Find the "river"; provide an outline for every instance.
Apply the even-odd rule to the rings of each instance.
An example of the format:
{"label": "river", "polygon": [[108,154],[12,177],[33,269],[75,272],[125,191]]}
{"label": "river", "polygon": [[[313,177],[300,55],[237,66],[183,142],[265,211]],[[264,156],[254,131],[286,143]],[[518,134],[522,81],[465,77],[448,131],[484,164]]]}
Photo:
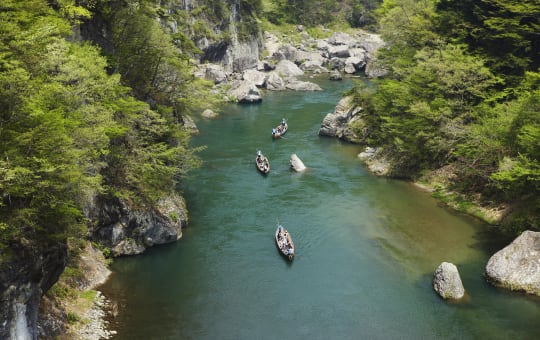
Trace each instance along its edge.
{"label": "river", "polygon": [[[319,80],[324,92],[274,92],[266,94],[261,104],[228,106],[217,120],[198,120],[200,134],[192,140],[195,146],[208,146],[200,155],[204,164],[184,181],[181,190],[187,200],[190,220],[181,240],[173,244],[156,247],[140,256],[116,259],[112,267],[114,274],[101,289],[108,298],[118,303],[119,315],[110,320],[110,328],[117,331],[116,339],[458,339],[530,339],[540,337],[540,301],[536,298],[497,289],[485,282],[483,272],[489,257],[508,242],[499,238],[485,225],[471,218],[447,210],[427,193],[406,182],[375,177],[366,171],[356,156],[362,150],[357,146],[318,136],[318,130],[325,114],[332,111],[344,91],[352,86],[351,80],[336,82]],[[457,264],[468,296],[460,303],[444,302],[432,289],[432,277],[437,266],[444,261]],[[296,246],[296,256],[292,264],[278,253],[273,238],[278,220],[290,231]],[[254,160],[259,148],[271,162],[271,172],[265,177],[256,170]],[[282,118],[287,118],[289,130],[283,139],[272,141],[271,130]],[[288,168],[291,153],[296,153],[309,169],[304,173],[294,173]]]}

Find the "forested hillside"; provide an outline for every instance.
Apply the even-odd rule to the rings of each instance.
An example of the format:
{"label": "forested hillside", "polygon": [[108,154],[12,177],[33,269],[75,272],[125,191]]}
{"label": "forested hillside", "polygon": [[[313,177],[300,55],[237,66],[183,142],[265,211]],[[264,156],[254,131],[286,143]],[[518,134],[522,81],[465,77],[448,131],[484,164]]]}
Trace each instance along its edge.
{"label": "forested hillside", "polygon": [[538,229],[540,212],[540,76],[538,68],[540,61],[540,4],[536,1],[414,1],[384,1],[378,12],[380,16],[380,31],[388,45],[380,52],[379,61],[389,72],[388,77],[375,81],[372,89],[357,87],[351,92],[367,113],[367,125],[357,127],[360,134],[369,131],[369,145],[381,146],[380,153],[393,160],[393,176],[417,179],[428,172],[442,169],[449,181],[446,189],[464,194],[482,204],[508,203],[513,214],[506,222],[512,230]]}
{"label": "forested hillside", "polygon": [[[189,66],[168,37],[159,28],[152,15],[123,16],[147,25],[144,31],[130,32],[135,26],[125,25],[122,39],[134,43],[144,38],[146,50],[130,54],[131,44],[123,44],[114,57],[119,62],[110,64],[92,44],[74,40],[72,28],[76,22],[89,16],[90,12],[69,2],[57,2],[57,8],[51,8],[46,1],[4,1],[1,6],[0,47],[2,53],[0,78],[2,91],[0,95],[1,128],[0,133],[1,157],[0,162],[2,199],[0,206],[2,233],[2,259],[6,258],[13,242],[40,242],[48,239],[61,240],[84,233],[84,221],[81,210],[87,195],[105,193],[139,201],[152,202],[163,194],[174,189],[178,176],[197,164],[192,151],[187,147],[188,135],[182,128],[179,116],[189,110],[204,93],[191,79]],[[119,71],[111,73],[111,65]],[[136,98],[152,102],[152,106]]]}

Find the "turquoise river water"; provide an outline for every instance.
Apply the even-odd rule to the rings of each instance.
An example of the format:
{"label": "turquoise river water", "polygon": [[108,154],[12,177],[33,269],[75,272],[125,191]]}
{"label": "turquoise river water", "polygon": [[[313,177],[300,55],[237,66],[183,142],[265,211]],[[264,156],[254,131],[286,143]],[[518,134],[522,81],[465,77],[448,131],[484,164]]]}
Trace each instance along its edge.
{"label": "turquoise river water", "polygon": [[[228,106],[217,120],[198,120],[200,132],[192,144],[208,146],[200,155],[205,164],[192,173],[180,188],[188,203],[190,222],[178,243],[157,247],[140,256],[116,259],[112,267],[114,274],[101,289],[108,298],[118,303],[119,315],[110,320],[110,328],[118,332],[114,339],[485,339],[540,339],[540,301],[536,298],[497,289],[485,282],[483,272],[489,257],[508,242],[497,237],[484,225],[471,218],[454,213],[442,207],[427,193],[406,182],[375,177],[365,170],[357,157],[360,147],[317,135],[324,115],[332,111],[344,91],[352,86],[352,81],[340,82],[319,81],[324,92],[278,92],[266,94],[261,105]],[[457,265],[467,292],[467,298],[458,303],[446,303],[433,292],[432,279],[435,269],[443,260]],[[290,231],[296,246],[296,257],[291,264],[278,253],[273,238],[277,220]],[[270,160],[271,172],[265,177],[256,170],[254,160],[259,147]],[[289,130],[283,139],[272,141],[271,130],[282,118],[288,119]],[[296,153],[309,169],[304,173],[294,173],[288,168],[291,153]]]}

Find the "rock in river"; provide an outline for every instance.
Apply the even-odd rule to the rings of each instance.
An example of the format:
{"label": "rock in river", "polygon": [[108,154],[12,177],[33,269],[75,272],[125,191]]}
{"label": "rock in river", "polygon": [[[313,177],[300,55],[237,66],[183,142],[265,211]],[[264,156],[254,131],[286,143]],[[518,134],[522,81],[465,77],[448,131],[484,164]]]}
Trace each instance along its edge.
{"label": "rock in river", "polygon": [[512,290],[521,291],[531,294],[540,295],[540,232],[525,231],[509,245],[496,253],[491,257],[486,266],[486,276],[489,282],[495,285]]}
{"label": "rock in river", "polygon": [[436,270],[433,281],[433,288],[442,298],[447,299],[461,299],[464,295],[465,291],[457,268],[453,263],[443,262]]}
{"label": "rock in river", "polygon": [[291,156],[290,163],[291,169],[295,170],[293,171],[299,172],[304,171],[306,168],[302,161],[301,160],[296,154],[292,154]]}

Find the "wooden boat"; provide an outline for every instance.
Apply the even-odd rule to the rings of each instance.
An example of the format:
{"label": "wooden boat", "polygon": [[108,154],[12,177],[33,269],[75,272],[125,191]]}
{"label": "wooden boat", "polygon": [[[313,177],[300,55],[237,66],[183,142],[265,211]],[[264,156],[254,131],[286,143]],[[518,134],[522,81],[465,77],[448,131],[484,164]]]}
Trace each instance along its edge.
{"label": "wooden boat", "polygon": [[275,241],[277,246],[281,253],[291,261],[293,260],[295,247],[291,237],[288,231],[280,224],[278,224],[275,235]]}
{"label": "wooden boat", "polygon": [[257,152],[256,163],[257,168],[261,173],[266,174],[268,174],[270,170],[270,164],[268,158],[264,156],[260,150]]}
{"label": "wooden boat", "polygon": [[288,129],[288,125],[285,119],[283,117],[281,124],[276,127],[277,128],[272,129],[272,137],[275,139],[279,138],[284,135],[287,131]]}

